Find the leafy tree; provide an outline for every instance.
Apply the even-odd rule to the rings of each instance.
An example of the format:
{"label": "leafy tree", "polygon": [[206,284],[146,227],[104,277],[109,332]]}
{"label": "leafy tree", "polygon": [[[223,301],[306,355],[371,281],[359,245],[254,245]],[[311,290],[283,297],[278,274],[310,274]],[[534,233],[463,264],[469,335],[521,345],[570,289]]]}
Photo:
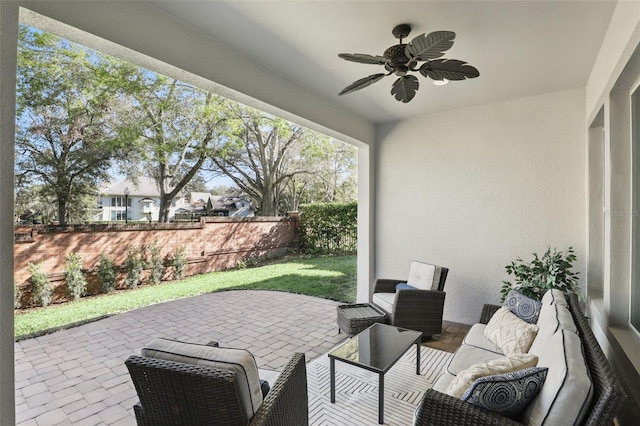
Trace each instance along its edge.
{"label": "leafy tree", "polygon": [[18,188],[26,182],[39,185],[42,198],[54,201],[57,208],[56,217],[63,225],[69,218],[69,204],[77,205],[84,196],[95,194],[97,186],[108,177],[108,172],[114,159],[124,155],[125,144],[130,135],[118,126],[115,113],[119,105],[120,79],[113,79],[111,71],[117,62],[113,59],[87,50],[53,35],[35,30],[22,25],[19,32],[17,94],[16,175]]}
{"label": "leafy tree", "polygon": [[324,203],[349,203],[357,200],[357,148],[346,143],[321,135],[316,134],[314,138],[307,138],[302,145],[299,161],[304,164],[300,166],[308,171],[292,177],[287,184],[284,198],[289,210],[299,210],[299,204]]}
{"label": "leafy tree", "polygon": [[299,162],[294,161],[293,155],[301,140],[307,135],[307,130],[295,124],[242,105],[236,104],[230,108],[231,120],[229,137],[223,141],[216,154],[212,159],[219,170],[225,175],[232,179],[237,186],[253,200],[260,214],[264,216],[278,215],[281,196],[289,179],[298,174],[304,172]]}
{"label": "leafy tree", "polygon": [[207,163],[219,138],[223,133],[226,116],[225,101],[212,93],[204,91],[171,78],[139,68],[130,75],[128,69],[124,71],[128,76],[127,93],[132,103],[128,118],[128,125],[132,132],[140,135],[137,144],[141,162],[137,165],[156,180],[160,191],[159,222],[167,222],[169,210],[172,200],[196,178],[191,188],[199,188],[199,172]]}

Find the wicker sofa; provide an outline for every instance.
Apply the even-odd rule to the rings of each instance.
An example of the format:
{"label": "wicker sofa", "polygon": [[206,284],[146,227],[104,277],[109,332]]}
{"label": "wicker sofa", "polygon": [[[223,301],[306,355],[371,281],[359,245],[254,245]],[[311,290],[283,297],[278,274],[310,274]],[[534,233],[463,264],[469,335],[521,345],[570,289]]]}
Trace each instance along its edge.
{"label": "wicker sofa", "polygon": [[[470,354],[475,352],[478,363],[500,355],[498,348],[481,341],[480,332],[500,306],[486,305],[483,310],[480,323],[473,326],[465,341],[453,358],[446,371],[436,382],[433,389],[427,391],[417,409],[414,424],[423,426],[432,425],[472,426],[481,425],[540,425],[554,426],[558,425],[611,426],[614,418],[626,397],[621,383],[612,370],[594,335],[575,295],[569,295],[567,299],[560,293],[555,293],[551,298],[560,304],[564,303],[570,315],[558,324],[557,329],[545,330],[542,325],[535,339],[540,339],[532,349],[540,353],[538,366],[546,367],[549,363],[549,371],[540,393],[527,409],[519,422],[446,394],[447,383],[452,381],[452,370],[461,368],[461,362],[471,363]],[[576,403],[576,390],[570,387],[581,381],[570,376],[577,370],[584,370],[584,365],[591,382],[589,394],[580,403]],[[532,414],[545,399],[552,402],[548,413],[543,416]],[[567,366],[563,353],[568,357],[582,357],[582,365]],[[562,369],[554,365],[559,360],[565,363]],[[556,344],[565,345],[559,352]],[[556,311],[561,313],[565,310],[555,307]],[[559,391],[554,388],[559,383]],[[566,342],[575,342],[567,346]]]}
{"label": "wicker sofa", "polygon": [[295,353],[264,398],[254,357],[243,349],[218,348],[215,342],[205,345],[173,341],[166,339],[155,339],[142,350],[142,356],[131,355],[125,362],[140,400],[134,407],[137,425],[191,426],[220,424],[225,425],[240,425],[301,426],[308,424],[308,399],[305,357],[303,353]]}

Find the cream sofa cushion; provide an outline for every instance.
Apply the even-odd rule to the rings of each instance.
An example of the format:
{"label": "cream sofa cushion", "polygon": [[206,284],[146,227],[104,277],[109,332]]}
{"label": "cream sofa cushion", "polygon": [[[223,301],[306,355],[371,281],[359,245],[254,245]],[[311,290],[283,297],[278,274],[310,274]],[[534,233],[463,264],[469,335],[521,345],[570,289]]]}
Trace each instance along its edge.
{"label": "cream sofa cushion", "polygon": [[558,304],[568,307],[568,303],[563,292],[558,289],[553,288],[547,291],[543,296],[541,302],[543,305]]}
{"label": "cream sofa cushion", "polygon": [[541,391],[526,410],[522,420],[523,423],[532,426],[568,426],[579,425],[584,416],[592,397],[593,389],[583,354],[582,344],[578,335],[563,329],[560,329],[547,340],[544,350],[540,353],[538,367],[548,367],[547,379]]}
{"label": "cream sofa cushion", "polygon": [[537,323],[539,330],[528,352],[539,356],[545,349],[548,340],[559,328],[564,329],[577,334],[577,330],[571,314],[567,307],[561,304],[555,304],[543,305],[541,311],[540,316]]}
{"label": "cream sofa cushion", "polygon": [[538,357],[530,354],[518,354],[507,357],[503,357],[484,363],[475,364],[467,369],[459,372],[446,389],[445,393],[459,399],[463,394],[474,382],[477,378],[507,373],[531,367],[535,367],[538,361]]}
{"label": "cream sofa cushion", "polygon": [[470,345],[482,349],[503,355],[502,349],[495,344],[487,338],[486,338],[484,333],[486,328],[486,324],[475,323],[467,333],[463,341],[464,345]]}
{"label": "cream sofa cushion", "polygon": [[530,324],[519,318],[510,311],[508,307],[502,307],[494,314],[487,324],[484,332],[486,337],[497,346],[500,347],[505,355],[520,354],[527,353],[538,331],[538,326],[534,324]]}

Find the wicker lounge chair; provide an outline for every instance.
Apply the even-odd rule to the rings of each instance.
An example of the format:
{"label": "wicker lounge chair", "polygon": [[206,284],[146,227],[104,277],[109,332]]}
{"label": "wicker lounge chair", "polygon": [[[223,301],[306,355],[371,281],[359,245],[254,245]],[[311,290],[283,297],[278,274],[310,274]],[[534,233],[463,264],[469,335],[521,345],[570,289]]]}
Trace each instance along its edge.
{"label": "wicker lounge chair", "polygon": [[299,426],[308,424],[308,405],[306,367],[304,353],[295,353],[266,396],[252,418],[248,418],[239,393],[239,384],[234,371],[146,357],[130,356],[125,363],[129,371],[140,400],[134,407],[137,425],[219,425],[248,425]]}
{"label": "wicker lounge chair", "polygon": [[[576,295],[571,293],[568,298],[570,312],[574,320],[583,347],[585,358],[593,386],[593,396],[580,426],[612,426],[614,418],[627,397],[621,383],[613,371],[597,341],[589,325],[588,320],[583,313]],[[489,411],[462,400],[429,388],[426,392],[416,412],[415,426],[449,425],[453,426],[504,425],[520,425],[522,424],[494,412]],[[491,305],[485,305],[480,322],[486,324],[499,306]]]}
{"label": "wicker lounge chair", "polygon": [[[408,279],[377,279],[375,283],[371,302],[387,313],[390,325],[422,331],[424,339],[442,332],[442,320],[445,297],[444,287],[448,273],[448,268],[412,261]],[[426,281],[421,288],[396,290],[397,284],[406,283],[413,286],[420,286],[422,281]]]}

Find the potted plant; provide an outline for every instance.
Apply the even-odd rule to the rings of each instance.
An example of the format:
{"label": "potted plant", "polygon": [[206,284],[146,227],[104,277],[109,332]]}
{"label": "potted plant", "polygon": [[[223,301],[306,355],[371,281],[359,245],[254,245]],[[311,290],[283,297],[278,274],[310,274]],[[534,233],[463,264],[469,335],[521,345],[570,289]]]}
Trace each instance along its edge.
{"label": "potted plant", "polygon": [[510,290],[516,290],[528,297],[539,301],[546,291],[553,288],[558,289],[565,293],[572,293],[581,294],[578,285],[578,273],[571,270],[576,259],[573,247],[570,247],[564,252],[549,248],[540,258],[536,253],[533,253],[534,259],[528,262],[518,258],[505,267],[507,274],[515,276],[513,282],[504,281],[501,290],[501,294],[503,302]]}

